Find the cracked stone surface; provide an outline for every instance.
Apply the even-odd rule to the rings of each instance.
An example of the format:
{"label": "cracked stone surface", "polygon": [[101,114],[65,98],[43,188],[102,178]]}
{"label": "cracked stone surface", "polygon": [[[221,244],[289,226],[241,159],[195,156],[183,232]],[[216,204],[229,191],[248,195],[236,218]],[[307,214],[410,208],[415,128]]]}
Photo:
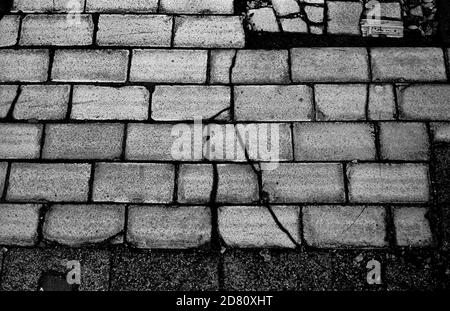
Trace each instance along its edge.
{"label": "cracked stone surface", "polygon": [[[65,1],[14,0],[12,10],[2,8],[0,23],[0,245],[0,290],[149,290],[215,291],[220,290],[350,290],[354,291],[431,290],[450,288],[450,85],[449,47],[431,35],[446,25],[436,24],[438,1],[382,1],[382,18],[404,19],[405,37],[396,41],[361,38],[360,21],[366,2],[332,0],[246,1],[151,0],[73,0],[70,8]],[[81,264],[81,284],[68,285],[69,262]],[[373,264],[380,264],[381,284],[369,284],[367,277]]]}

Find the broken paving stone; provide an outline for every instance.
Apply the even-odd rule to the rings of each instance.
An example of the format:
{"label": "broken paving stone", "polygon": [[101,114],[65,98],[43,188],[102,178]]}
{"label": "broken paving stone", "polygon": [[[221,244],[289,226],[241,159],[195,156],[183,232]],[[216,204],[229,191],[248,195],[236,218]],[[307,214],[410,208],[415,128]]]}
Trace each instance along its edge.
{"label": "broken paving stone", "polygon": [[256,9],[249,10],[247,15],[249,26],[252,31],[271,32],[278,32],[280,31],[276,16],[274,10],[271,8],[262,8]]}
{"label": "broken paving stone", "polygon": [[285,16],[291,14],[299,13],[300,12],[300,8],[296,0],[272,0],[272,4],[274,9],[278,16]]}
{"label": "broken paving stone", "polygon": [[303,19],[299,18],[281,18],[280,20],[282,29],[284,32],[303,33],[307,33],[308,31],[308,27],[306,23]]}
{"label": "broken paving stone", "polygon": [[323,7],[311,6],[306,6],[304,9],[306,13],[309,20],[310,21],[316,23],[322,23],[324,18],[324,9]]}

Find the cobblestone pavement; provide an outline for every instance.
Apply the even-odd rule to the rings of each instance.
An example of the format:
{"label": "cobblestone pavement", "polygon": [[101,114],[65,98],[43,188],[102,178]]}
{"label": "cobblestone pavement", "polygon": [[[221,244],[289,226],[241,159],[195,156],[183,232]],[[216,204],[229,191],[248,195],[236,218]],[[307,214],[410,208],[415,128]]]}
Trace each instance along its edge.
{"label": "cobblestone pavement", "polygon": [[[305,47],[249,50],[244,21],[233,0],[69,0],[15,0],[11,13],[0,19],[0,289],[5,290],[34,290],[52,288],[75,290],[433,290],[450,287],[450,74],[448,47]],[[366,277],[372,262],[380,263],[381,284],[369,284]],[[80,280],[69,285],[63,280],[78,267],[82,269]],[[354,29],[338,21],[331,29],[342,35]],[[359,21],[359,12],[344,11]]]}

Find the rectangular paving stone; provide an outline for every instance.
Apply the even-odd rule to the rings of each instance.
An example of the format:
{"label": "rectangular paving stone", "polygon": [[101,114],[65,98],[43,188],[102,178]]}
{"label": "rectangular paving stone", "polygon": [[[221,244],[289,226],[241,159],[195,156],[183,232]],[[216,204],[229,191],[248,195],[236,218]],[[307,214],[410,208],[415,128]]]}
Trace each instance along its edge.
{"label": "rectangular paving stone", "polygon": [[49,56],[49,51],[42,49],[24,49],[20,50],[4,49],[0,51],[0,68],[3,68],[0,72],[0,82],[13,82],[17,81],[26,82],[41,82],[46,81],[48,76]]}
{"label": "rectangular paving stone", "polygon": [[315,90],[316,110],[316,117],[318,121],[327,120],[343,121],[354,120],[365,120],[366,116],[367,89],[366,85],[360,84],[350,84],[346,85],[338,84],[322,84],[313,86]]}
{"label": "rectangular paving stone", "polygon": [[97,12],[106,13],[104,12],[113,13],[149,13],[156,12],[158,8],[158,0],[86,0],[86,12]]}
{"label": "rectangular paving stone", "polygon": [[24,204],[23,205],[17,204],[0,204],[0,245],[7,245],[32,246],[38,241],[38,234],[39,212],[42,205]]}
{"label": "rectangular paving stone", "polygon": [[291,51],[291,66],[293,82],[359,82],[365,82],[369,81],[369,67],[367,51],[365,48],[343,48],[332,47],[328,48],[293,48]]}
{"label": "rectangular paving stone", "polygon": [[448,105],[450,98],[450,85],[413,84],[405,88],[400,87],[397,89],[398,107],[399,107],[400,119],[405,120],[450,120],[450,105]]}
{"label": "rectangular paving stone", "polygon": [[97,37],[97,44],[101,46],[138,46],[161,47],[170,47],[171,43],[173,17],[165,15],[106,15],[102,14],[99,18]]}
{"label": "rectangular paving stone", "polygon": [[117,124],[97,123],[95,124],[50,124],[46,125],[46,133],[45,142],[42,153],[43,159],[119,159],[122,153],[122,144],[124,132],[124,124]]}
{"label": "rectangular paving stone", "polygon": [[149,92],[145,87],[139,86],[109,87],[104,86],[82,85],[75,85],[73,91],[72,108],[70,118],[78,120],[148,120],[150,96]]}
{"label": "rectangular paving stone", "polygon": [[13,113],[13,118],[21,120],[57,120],[65,118],[68,107],[70,91],[70,85],[23,85],[21,88],[21,93],[15,105]]}
{"label": "rectangular paving stone", "polygon": [[177,207],[159,206],[131,206],[129,209],[127,232],[127,241],[135,246],[139,248],[144,248],[159,249],[163,248],[172,249],[178,249],[195,248],[209,242],[211,238],[211,215],[209,207],[197,206],[181,206]]}
{"label": "rectangular paving stone", "polygon": [[146,50],[139,50],[133,50],[130,76],[130,80],[134,82],[174,83],[193,84],[201,84],[206,82],[207,54],[207,50],[166,50],[162,49],[154,50],[150,49]]}
{"label": "rectangular paving stone", "polygon": [[112,260],[111,289],[109,290],[138,291],[148,290],[171,291],[177,290],[192,291],[208,290],[211,291],[219,289],[219,258],[215,253],[208,251],[191,250],[175,251],[168,251],[154,250],[146,252],[140,251],[121,250],[116,252]]}
{"label": "rectangular paving stone", "polygon": [[129,51],[124,50],[56,50],[55,54],[51,77],[53,81],[86,82],[125,82],[127,78],[128,58]]}
{"label": "rectangular paving stone", "polygon": [[12,10],[12,12],[16,12],[21,11],[25,13],[42,12],[72,12],[76,13],[83,12],[84,4],[85,0],[73,0],[69,4],[67,0],[38,0],[40,1],[32,0],[14,0]]}
{"label": "rectangular paving stone", "polygon": [[408,247],[422,247],[431,246],[433,242],[432,232],[430,226],[430,224],[427,218],[428,209],[419,207],[395,207],[393,210],[393,215],[396,234],[396,241],[399,246]]}
{"label": "rectangular paving stone", "polygon": [[17,42],[18,37],[19,33],[20,17],[20,15],[5,15],[0,21],[0,29],[2,29],[2,33],[0,33],[0,47],[6,47],[15,45]]}
{"label": "rectangular paving stone", "polygon": [[213,173],[213,166],[210,164],[183,164],[179,166],[178,179],[178,193],[177,198],[179,203],[209,203],[211,199],[211,194],[212,194],[214,178]]}
{"label": "rectangular paving stone", "polygon": [[[202,154],[199,155],[197,159],[193,158],[194,144],[191,130],[192,128],[188,125],[183,126],[179,124],[178,125],[165,123],[161,123],[157,124],[128,124],[125,155],[126,160],[165,161],[182,160],[202,160]],[[187,152],[188,159],[181,159],[173,156],[177,156],[176,151],[177,145],[181,140],[182,146],[186,146],[190,150],[185,150],[179,155],[182,156]],[[176,132],[177,126],[184,129],[186,126],[187,134]],[[200,144],[200,152],[202,151]]]}
{"label": "rectangular paving stone", "polygon": [[233,84],[286,84],[290,83],[289,73],[288,54],[288,50],[237,50],[235,63],[231,75]]}
{"label": "rectangular paving stone", "polygon": [[309,246],[323,248],[367,247],[383,247],[388,245],[386,238],[385,211],[384,207],[366,206],[339,206],[307,206],[302,209],[303,215],[303,230],[305,239]]}
{"label": "rectangular paving stone", "polygon": [[259,197],[259,189],[257,176],[249,164],[217,164],[218,175],[217,202],[226,203],[241,203],[239,204],[257,202]]}
{"label": "rectangular paving stone", "polygon": [[450,143],[450,122],[434,122],[430,124],[431,133],[433,137],[432,140],[433,143]]}
{"label": "rectangular paving stone", "polygon": [[168,203],[172,202],[173,198],[175,171],[174,166],[170,164],[156,164],[148,163],[144,164],[134,163],[96,163],[93,188],[93,200],[97,202],[137,203]]}
{"label": "rectangular paving stone", "polygon": [[3,193],[4,188],[6,181],[7,172],[8,164],[7,162],[0,162],[0,199]]}
{"label": "rectangular paving stone", "polygon": [[236,54],[236,50],[226,49],[215,49],[210,52],[209,64],[209,68],[210,84],[230,84],[230,73],[232,64]]}
{"label": "rectangular paving stone", "polygon": [[327,1],[327,19],[328,17],[327,32],[329,34],[338,35],[360,35],[360,19],[364,8],[362,4],[358,2],[342,1]]}
{"label": "rectangular paving stone", "polygon": [[4,118],[8,115],[8,111],[9,112],[13,102],[17,95],[18,87],[20,86],[14,85],[0,85],[0,119]]}
{"label": "rectangular paving stone", "polygon": [[89,243],[89,244],[103,242],[108,239],[117,235],[122,231],[125,225],[125,206],[121,205],[52,205],[46,214],[43,229],[43,236],[46,240],[58,242],[60,244],[72,246],[78,246]]}
{"label": "rectangular paving stone", "polygon": [[87,248],[69,248],[58,247],[54,248],[14,248],[10,249],[5,257],[5,269],[1,289],[5,291],[38,291],[42,285],[43,276],[54,275],[64,284],[68,273],[71,269],[67,268],[67,262],[74,260],[80,262],[81,272],[81,283],[77,290],[82,291],[107,291],[109,282],[110,260],[110,253],[106,250]]}
{"label": "rectangular paving stone", "polygon": [[40,154],[40,146],[43,126],[38,124],[14,124],[2,123],[0,126],[0,158],[5,159],[32,159],[39,158]]}
{"label": "rectangular paving stone", "polygon": [[311,87],[304,85],[276,85],[268,86],[234,86],[234,112],[236,120],[241,121],[308,121],[312,120],[313,108],[313,91]]}
{"label": "rectangular paving stone", "polygon": [[209,119],[223,111],[215,120],[225,120],[229,119],[230,111],[224,111],[224,109],[230,108],[231,96],[231,91],[230,87],[222,86],[172,86],[156,86],[152,96],[152,109],[151,116],[153,120],[162,121],[197,120]]}
{"label": "rectangular paving stone", "polygon": [[413,123],[385,122],[381,122],[379,126],[380,150],[382,159],[390,160],[427,161],[430,156],[430,148],[428,132],[426,125],[423,123]]}
{"label": "rectangular paving stone", "polygon": [[243,21],[242,17],[238,16],[181,16],[179,17],[175,17],[175,26],[174,39],[173,43],[175,47],[213,48],[243,48],[245,45],[245,37]]}
{"label": "rectangular paving stone", "polygon": [[337,163],[319,163],[315,164],[303,163],[280,163],[276,169],[272,170],[264,170],[264,164],[262,173],[263,191],[267,193],[270,203],[339,203],[345,200],[343,173],[342,165]]}
{"label": "rectangular paving stone", "polygon": [[[301,266],[305,262],[300,260],[299,253],[289,249],[281,250],[272,250],[268,249],[261,253],[261,250],[239,249],[231,249],[224,253],[223,266],[224,271],[223,290],[232,291],[267,291],[271,290],[278,291],[291,291],[296,290],[300,279],[301,270]],[[261,306],[264,298],[264,304],[268,306],[268,298],[261,297]],[[310,275],[314,272],[309,270]]]}
{"label": "rectangular paving stone", "polygon": [[39,201],[62,202],[85,202],[88,198],[89,183],[91,168],[91,164],[47,163],[12,163],[8,189],[6,199],[10,201]]}
{"label": "rectangular paving stone", "polygon": [[435,48],[425,48],[421,47],[405,48],[394,47],[392,48],[371,48],[371,61],[373,81],[394,81],[398,82],[405,81],[446,81],[447,79],[445,68],[443,49]]}
{"label": "rectangular paving stone", "polygon": [[201,14],[205,15],[210,14],[233,14],[234,10],[234,5],[233,0],[160,0],[160,12],[182,14],[180,13],[189,14]]}
{"label": "rectangular paving stone", "polygon": [[76,21],[71,21],[67,15],[47,14],[39,14],[37,15],[27,15],[23,18],[19,43],[21,45],[43,45],[66,46],[81,45],[83,46],[92,44],[93,38],[94,26],[91,15],[80,14],[76,16]]}
{"label": "rectangular paving stone", "polygon": [[430,197],[429,188],[428,165],[422,164],[393,164],[369,163],[367,164],[350,164],[347,168],[347,175],[349,182],[349,196],[350,202],[359,203],[409,203],[428,202]]}
{"label": "rectangular paving stone", "polygon": [[365,160],[376,160],[375,134],[373,125],[365,123],[340,123],[322,122],[320,123],[294,123],[294,156],[296,161],[342,161]]}
{"label": "rectangular paving stone", "polygon": [[[270,248],[274,247],[293,248],[296,246],[284,231],[283,232],[273,218],[266,206],[224,206],[219,208],[218,223],[220,234],[227,246],[239,248]],[[294,206],[273,206],[271,208],[278,220],[289,233],[296,243],[300,244],[300,225],[299,208]]]}
{"label": "rectangular paving stone", "polygon": [[395,92],[394,86],[390,84],[371,84],[369,88],[369,96],[368,107],[367,111],[369,120],[394,120],[396,115],[396,111]]}

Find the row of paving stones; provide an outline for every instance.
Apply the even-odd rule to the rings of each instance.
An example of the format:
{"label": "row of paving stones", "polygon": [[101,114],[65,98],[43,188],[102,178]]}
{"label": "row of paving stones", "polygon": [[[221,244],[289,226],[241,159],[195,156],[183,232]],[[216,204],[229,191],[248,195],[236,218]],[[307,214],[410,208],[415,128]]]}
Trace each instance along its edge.
{"label": "row of paving stones", "polygon": [[[114,243],[122,243],[125,235],[128,243],[138,248],[157,249],[183,249],[199,247],[211,242],[211,212],[209,208],[201,206],[129,206],[126,214],[125,205],[53,205],[48,208],[41,205],[25,204],[2,204],[0,212],[0,245],[10,245],[31,246],[36,244],[41,236],[46,241],[72,246],[78,246],[103,242]],[[223,206],[218,209],[218,231],[225,245],[240,248],[293,248],[303,243],[316,248],[385,248],[390,246],[386,221],[389,219],[386,208],[381,206],[340,206],[334,205],[297,207],[273,205],[270,209],[258,206]],[[428,218],[433,218],[426,207],[392,207],[393,220],[395,239],[391,244],[403,247],[426,247],[435,245]],[[40,230],[40,217],[45,218]],[[274,223],[272,212],[280,224]],[[285,232],[280,229],[279,224],[284,228]]]}
{"label": "row of paving stones", "polygon": [[96,12],[129,13],[151,13],[155,12],[166,13],[205,14],[234,14],[234,0],[205,0],[201,1],[197,0],[107,0],[73,0],[69,1],[65,0],[14,0],[12,12],[71,12]]}
{"label": "row of paving stones", "polygon": [[[69,249],[59,247],[55,248],[13,248],[4,253],[4,261],[0,289],[5,290],[24,290],[33,291],[45,287],[43,280],[50,272],[64,282],[68,271],[66,261],[77,260],[81,264],[81,283],[77,289],[82,291],[127,290],[365,290],[433,290],[449,288],[449,263],[445,255],[431,250],[417,251],[379,251],[375,250],[351,251],[321,251],[239,250],[229,249],[221,254],[209,251],[132,251],[118,247],[110,249]],[[376,259],[381,265],[381,284],[369,285],[367,281],[367,263]]]}
{"label": "row of paving stones", "polygon": [[[450,109],[447,103],[450,99],[450,84],[370,84],[362,83],[342,84],[253,85],[167,85],[145,86],[136,85],[124,86],[75,85],[63,84],[22,84],[0,84],[0,118],[3,122],[19,120],[37,120],[44,122],[60,120],[101,121],[105,120],[142,121],[146,120],[167,122],[180,121],[207,120],[213,118],[222,121],[257,122],[333,121],[362,121],[366,120],[383,121],[401,120],[414,121],[450,121]],[[222,74],[212,69],[210,77],[211,82],[219,81]],[[300,126],[316,126],[326,128],[334,125],[313,124]],[[165,124],[153,125],[164,132]],[[396,124],[400,127],[409,125]],[[91,124],[92,129],[97,128]]]}
{"label": "row of paving stones", "polygon": [[123,49],[59,49],[55,50],[41,49],[0,49],[0,65],[3,69],[0,75],[0,82],[42,82],[46,81],[65,82],[98,82],[121,83],[128,82],[202,84],[207,83],[208,71],[219,75],[217,83],[248,84],[284,84],[308,82],[324,83],[347,82],[448,82],[445,54],[449,51],[437,48],[294,48],[290,50],[220,50],[216,51],[181,49],[135,49],[130,51]]}
{"label": "row of paving stones", "polygon": [[[55,160],[95,160],[160,161],[198,162],[206,160],[221,162],[245,162],[244,150],[239,143],[239,136],[248,135],[247,142],[267,143],[267,151],[255,145],[248,147],[248,155],[252,160],[265,161],[295,161],[300,162],[319,161],[430,161],[430,138],[427,124],[416,122],[381,122],[377,123],[353,122],[326,122],[314,123],[304,122],[302,123],[282,123],[210,124],[206,125],[179,123],[166,123],[150,124],[136,123],[122,124],[116,123],[58,124],[0,123],[0,160],[27,160],[32,159]],[[431,123],[431,133],[435,142],[448,142],[450,123]],[[278,142],[270,141],[265,133],[269,133]],[[181,130],[186,131],[179,136]],[[183,149],[178,153],[178,147]]]}
{"label": "row of paving stones", "polygon": [[134,15],[101,14],[94,19],[93,15],[85,14],[78,15],[76,21],[71,21],[67,15],[61,14],[29,14],[23,17],[19,15],[7,15],[0,22],[1,33],[0,38],[0,46],[12,46],[17,44],[21,46],[51,45],[58,46],[86,46],[95,43],[99,46],[137,46],[160,47],[234,48],[241,48],[245,46],[245,37],[242,18],[238,16],[201,16],[183,15],[179,16],[159,15]]}

